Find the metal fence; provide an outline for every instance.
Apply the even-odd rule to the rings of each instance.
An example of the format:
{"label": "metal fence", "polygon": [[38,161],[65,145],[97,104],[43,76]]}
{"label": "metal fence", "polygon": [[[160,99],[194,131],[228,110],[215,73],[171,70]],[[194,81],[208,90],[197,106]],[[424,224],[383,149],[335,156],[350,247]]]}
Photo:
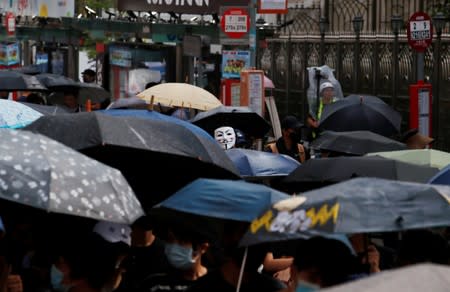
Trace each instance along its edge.
{"label": "metal fence", "polygon": [[[290,12],[291,15],[297,13],[296,21],[300,12],[310,15],[302,20],[303,25],[284,30],[279,38],[266,40],[267,46],[258,50],[258,65],[274,82],[276,87],[273,91],[280,115],[293,114],[304,119],[307,110],[306,96],[307,82],[307,67],[326,65],[335,69],[335,76],[340,82],[345,95],[354,94],[368,94],[380,97],[402,114],[402,131],[408,130],[409,112],[409,85],[416,82],[416,54],[408,45],[405,30],[401,31],[397,39],[391,32],[386,23],[366,23],[365,28],[359,38],[352,32],[327,32],[322,38],[318,30],[318,22],[311,21],[322,15],[319,8]],[[436,140],[435,148],[450,151],[450,37],[445,28],[441,39],[434,39],[432,45],[425,53],[425,81],[433,84],[434,111],[433,116],[433,136]],[[383,8],[392,12],[393,8],[402,9],[402,13],[406,14],[420,5],[430,9],[442,1],[396,1],[392,1],[392,6]],[[344,0],[348,13],[354,13],[351,7],[366,7],[364,15],[371,15],[371,9],[382,10],[382,3],[378,3],[379,7],[373,7],[375,1],[354,1]],[[341,13],[335,17],[345,18],[336,6],[332,14]],[[377,19],[390,19],[390,15]],[[302,26],[310,29],[300,31]],[[328,1],[330,5],[337,1]],[[407,22],[408,16],[402,18]],[[374,27],[376,31],[369,31]],[[355,6],[350,6],[350,1]],[[323,65],[319,60],[324,60]]]}

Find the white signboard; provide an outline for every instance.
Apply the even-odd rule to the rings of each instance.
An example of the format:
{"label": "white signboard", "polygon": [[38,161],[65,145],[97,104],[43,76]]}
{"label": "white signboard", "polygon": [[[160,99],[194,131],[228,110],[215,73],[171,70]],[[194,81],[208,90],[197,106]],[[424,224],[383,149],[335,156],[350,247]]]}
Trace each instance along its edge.
{"label": "white signboard", "polygon": [[248,26],[247,28],[248,19],[248,15],[225,15],[225,32],[228,33],[244,33],[248,32]]}
{"label": "white signboard", "polygon": [[428,20],[424,20],[422,21],[412,21],[410,22],[410,26],[411,40],[415,41],[419,40],[423,40],[431,38],[431,22]]}
{"label": "white signboard", "polygon": [[286,9],[286,4],[287,0],[261,0],[260,3],[260,7],[258,7],[262,10],[282,10]]}

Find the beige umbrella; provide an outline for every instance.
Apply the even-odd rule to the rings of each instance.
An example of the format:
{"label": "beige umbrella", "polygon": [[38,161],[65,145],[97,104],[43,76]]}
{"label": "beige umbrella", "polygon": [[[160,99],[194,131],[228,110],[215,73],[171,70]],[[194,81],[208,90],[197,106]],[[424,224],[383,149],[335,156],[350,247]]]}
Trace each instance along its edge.
{"label": "beige umbrella", "polygon": [[173,106],[185,108],[190,108],[202,110],[208,110],[213,109],[222,105],[220,101],[213,95],[207,91],[199,87],[184,83],[163,83],[147,89],[137,95],[140,98],[144,99],[147,103],[160,104],[164,106]]}
{"label": "beige umbrella", "polygon": [[450,153],[445,152],[432,149],[417,149],[413,150],[406,150],[383,152],[377,152],[365,154],[372,156],[376,155],[392,159],[419,165],[424,165],[441,169],[445,167],[450,164]]}

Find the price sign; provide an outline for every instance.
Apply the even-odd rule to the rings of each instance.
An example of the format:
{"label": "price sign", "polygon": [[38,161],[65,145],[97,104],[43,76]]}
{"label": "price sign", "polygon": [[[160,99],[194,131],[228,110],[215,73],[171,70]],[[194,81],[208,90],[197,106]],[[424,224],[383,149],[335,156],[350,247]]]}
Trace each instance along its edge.
{"label": "price sign", "polygon": [[415,12],[410,18],[407,27],[408,44],[414,49],[419,52],[423,52],[427,47],[431,45],[432,40],[433,30],[432,24],[430,16],[423,12]]}
{"label": "price sign", "polygon": [[221,27],[223,31],[228,37],[233,38],[240,38],[249,32],[250,24],[250,18],[247,11],[243,9],[239,8],[232,8],[225,11],[222,18],[221,23]]}

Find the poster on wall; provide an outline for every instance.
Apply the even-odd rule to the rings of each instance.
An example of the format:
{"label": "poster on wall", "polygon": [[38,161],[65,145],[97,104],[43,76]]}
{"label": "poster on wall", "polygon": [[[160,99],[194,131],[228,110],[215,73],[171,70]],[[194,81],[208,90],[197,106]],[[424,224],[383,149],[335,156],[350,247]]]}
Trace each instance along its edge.
{"label": "poster on wall", "polygon": [[36,52],[35,63],[38,67],[40,72],[43,73],[48,73],[48,67],[49,57],[48,53],[44,51],[39,51],[41,52]]}
{"label": "poster on wall", "polygon": [[28,16],[35,16],[55,18],[64,17],[73,17],[75,9],[75,0],[20,0],[16,1],[8,0],[0,0],[0,7],[1,11],[8,11],[12,12],[17,15]]}
{"label": "poster on wall", "polygon": [[131,51],[124,48],[120,48],[112,47],[110,50],[110,64],[113,65],[121,67],[131,67],[132,63],[132,53]]}
{"label": "poster on wall", "polygon": [[17,43],[12,43],[8,44],[0,44],[0,65],[5,66],[9,66],[18,64],[20,61],[19,48],[19,44]]}
{"label": "poster on wall", "polygon": [[222,78],[240,78],[240,72],[244,69],[249,68],[250,64],[250,51],[223,50],[222,55]]}

